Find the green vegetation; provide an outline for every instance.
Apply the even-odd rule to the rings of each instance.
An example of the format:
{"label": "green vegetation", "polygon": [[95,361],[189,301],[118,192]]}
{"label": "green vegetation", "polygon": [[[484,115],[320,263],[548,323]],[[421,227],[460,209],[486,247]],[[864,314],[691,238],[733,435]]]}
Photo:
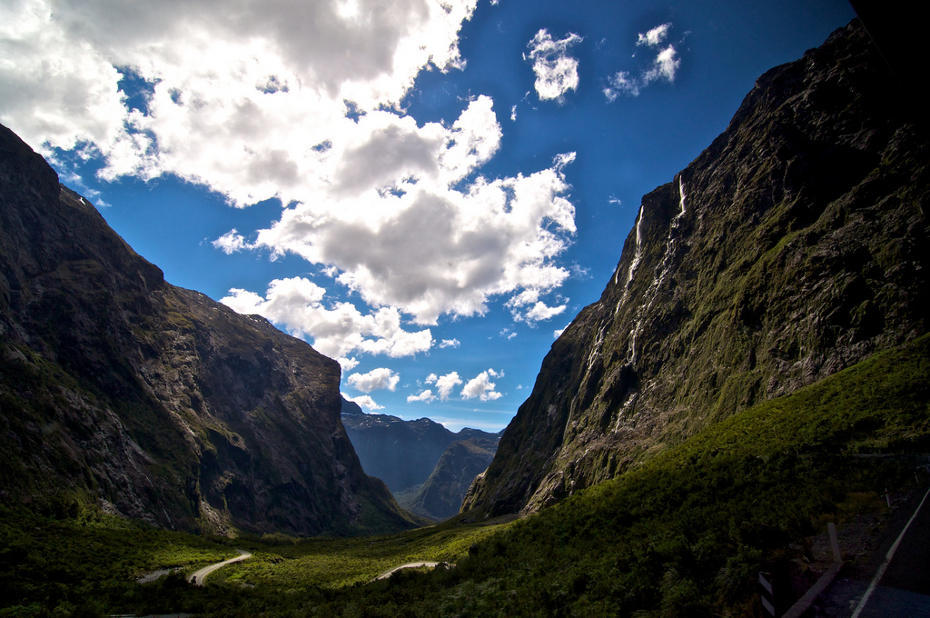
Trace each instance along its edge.
{"label": "green vegetation", "polygon": [[134,581],[152,570],[180,568],[182,574],[203,566],[236,555],[231,547],[193,535],[161,530],[87,509],[79,498],[60,497],[27,511],[21,508],[0,507],[0,608],[0,615],[98,615],[117,607],[132,607],[145,597],[143,588]]}
{"label": "green vegetation", "polygon": [[[318,602],[328,602],[327,590],[367,582],[395,566],[417,561],[454,562],[467,554],[469,547],[507,525],[444,524],[388,536],[301,540],[281,535],[266,535],[261,538],[210,538],[159,529],[89,510],[81,499],[61,496],[33,509],[0,507],[0,615],[99,615],[114,612],[210,611],[248,615],[270,608],[280,611],[292,604],[302,605],[309,597]],[[210,576],[208,588],[200,589],[186,583],[186,577],[198,568],[235,556],[237,547],[254,552],[251,560],[226,567]],[[171,571],[153,583],[138,584],[138,578],[156,571]]]}
{"label": "green vegetation", "polygon": [[314,539],[271,547],[259,545],[252,560],[234,565],[218,573],[217,582],[276,587],[291,591],[312,586],[337,588],[370,581],[380,574],[402,564],[424,561],[453,563],[467,554],[469,547],[491,535],[508,524],[501,524],[489,526],[445,524],[388,536],[341,539]]}
{"label": "green vegetation", "polygon": [[[878,495],[886,487],[909,489],[915,481],[912,454],[928,452],[930,445],[930,335],[897,349],[889,350],[796,393],[752,407],[651,458],[617,478],[581,492],[543,512],[505,526],[482,527],[454,521],[393,536],[346,539],[291,540],[282,538],[211,540],[78,515],[61,520],[13,511],[0,511],[0,591],[10,614],[122,611],[149,612],[187,611],[231,615],[607,615],[741,615],[753,612],[755,572],[763,568],[784,574],[804,547],[804,539],[821,531],[826,520],[841,526],[865,512],[883,511]],[[192,588],[177,574],[143,586],[133,581],[146,570],[175,565],[190,570],[198,565],[231,556],[235,547],[252,550],[256,557],[215,573],[205,588]],[[384,569],[414,560],[455,561],[455,569],[397,574],[388,580],[365,583]]]}

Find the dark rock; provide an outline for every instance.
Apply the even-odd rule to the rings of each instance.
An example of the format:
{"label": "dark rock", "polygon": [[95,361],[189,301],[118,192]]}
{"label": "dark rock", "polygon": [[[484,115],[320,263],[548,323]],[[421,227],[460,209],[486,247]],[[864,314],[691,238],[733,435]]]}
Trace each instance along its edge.
{"label": "dark rock", "polygon": [[339,366],[304,343],[277,330],[262,318],[241,315],[199,293],[166,284],[160,270],[137,255],[84,198],[62,186],[53,170],[12,132],[0,126],[0,451],[0,490],[5,497],[31,503],[78,496],[95,501],[111,511],[170,528],[224,531],[233,527],[257,532],[275,530],[301,534],[346,533],[368,529],[397,529],[411,524],[381,482],[365,476],[340,421]]}

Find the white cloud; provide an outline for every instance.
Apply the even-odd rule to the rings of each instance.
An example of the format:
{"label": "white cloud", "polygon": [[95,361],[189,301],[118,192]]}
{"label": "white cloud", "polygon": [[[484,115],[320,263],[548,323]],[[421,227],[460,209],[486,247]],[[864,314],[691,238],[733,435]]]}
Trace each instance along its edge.
{"label": "white cloud", "polygon": [[655,59],[651,68],[647,71],[643,77],[644,84],[648,85],[655,81],[664,80],[670,83],[674,82],[677,71],[680,66],[680,61],[677,56],[677,52],[673,46],[669,45],[660,52]]}
{"label": "white cloud", "polygon": [[[237,4],[234,10],[219,0],[128,4],[115,0],[88,3],[75,0],[29,0],[0,5],[0,94],[5,106],[0,119],[36,148],[47,144],[67,149],[83,143],[93,143],[107,159],[106,178],[131,173],[150,177],[170,172],[221,191],[236,202],[249,203],[274,195],[278,184],[285,197],[309,162],[300,158],[301,149],[324,141],[330,123],[344,120],[344,100],[352,101],[364,111],[399,102],[422,68],[433,65],[446,71],[463,65],[457,46],[459,30],[475,9],[476,0],[448,0],[443,2],[358,0],[350,3],[309,2],[295,3],[284,0]],[[120,75],[115,67],[128,67],[152,85],[147,114],[130,110],[118,86]]]}
{"label": "white cloud", "polygon": [[399,381],[399,375],[388,368],[377,368],[363,374],[359,373],[355,373],[348,376],[347,383],[362,392],[369,393],[375,390],[387,390],[394,391]]}
{"label": "white cloud", "polygon": [[556,100],[561,101],[569,90],[577,90],[578,84],[578,60],[568,55],[568,49],[584,39],[578,35],[570,32],[564,39],[554,39],[545,28],[539,30],[529,42],[527,46],[529,50],[528,58],[533,61],[533,70],[536,76],[535,89],[540,100]]}
{"label": "white cloud", "polygon": [[491,401],[501,398],[503,395],[495,390],[496,385],[490,378],[498,378],[503,376],[503,372],[497,372],[493,369],[489,369],[480,373],[466,383],[461,392],[462,399],[469,399],[478,398],[482,401]]}
{"label": "white cloud", "polygon": [[[401,122],[436,162],[435,173],[424,175],[428,157],[398,155],[394,166],[399,170],[393,184],[355,174],[351,183],[339,185],[338,195],[327,189],[328,198],[295,205],[285,210],[280,220],[258,234],[255,245],[272,250],[276,256],[291,251],[314,263],[333,265],[341,271],[336,280],[357,292],[371,306],[396,306],[422,324],[434,324],[440,315],[470,316],[484,313],[489,296],[518,293],[525,289],[551,290],[561,285],[570,273],[553,262],[565,250],[575,229],[573,205],[563,195],[569,190],[562,168],[573,159],[573,153],[556,157],[552,167],[531,174],[488,180],[480,176],[465,188],[452,186],[497,150],[501,133],[487,96],[472,101],[450,130],[432,123],[420,127]],[[376,169],[380,166],[366,162],[363,169]],[[381,118],[384,122],[395,123],[397,119]],[[406,156],[409,165],[399,161]]]}
{"label": "white cloud", "polygon": [[568,327],[568,325],[560,329],[557,329],[553,331],[553,336],[555,339],[559,338]]}
{"label": "white cloud", "polygon": [[568,305],[549,306],[539,300],[521,317],[525,322],[533,323],[549,319],[564,312]]}
{"label": "white cloud", "polygon": [[[639,95],[643,89],[658,81],[673,83],[681,63],[678,53],[673,44],[668,44],[658,52],[649,64],[641,69],[638,75],[633,75],[627,71],[619,71],[609,77],[607,85],[602,91],[609,102],[615,101],[619,96],[624,95],[635,97]],[[636,45],[656,48],[666,40],[672,24],[666,23],[655,27],[644,33],[639,33]]]}
{"label": "white cloud", "polygon": [[512,330],[508,328],[504,328],[499,331],[499,335],[504,338],[508,340],[512,340],[513,338],[517,337],[517,332]]}
{"label": "white cloud", "polygon": [[242,235],[234,228],[225,234],[211,242],[214,247],[221,250],[228,255],[246,249],[250,248],[250,246]]}
{"label": "white cloud", "polygon": [[458,373],[453,371],[439,377],[433,373],[429,374],[425,381],[428,384],[434,384],[437,390],[439,399],[444,401],[448,399],[453,389],[457,386],[462,384],[463,382]]}
{"label": "white cloud", "polygon": [[635,97],[640,94],[641,81],[631,77],[627,71],[619,71],[608,78],[608,86],[603,89],[603,93],[610,103],[612,102],[622,94],[626,94]]}
{"label": "white cloud", "polygon": [[511,298],[505,305],[510,308],[514,321],[530,323],[531,325],[537,322],[549,319],[564,312],[568,305],[564,304],[556,306],[549,306],[544,302],[539,300],[539,291],[530,289],[523,292]]}
{"label": "white cloud", "polygon": [[378,405],[370,395],[364,395],[352,397],[342,394],[344,398],[357,404],[363,408],[371,411],[384,409],[384,406]]}
{"label": "white cloud", "polygon": [[510,121],[515,122],[517,118],[517,105],[515,104],[511,106]]}
{"label": "white cloud", "polygon": [[438,347],[442,349],[447,348],[458,348],[461,342],[456,338],[450,339],[442,339]]}
{"label": "white cloud", "polygon": [[402,328],[400,313],[396,308],[383,307],[363,315],[352,303],[340,302],[324,305],[325,290],[306,278],[295,277],[270,281],[264,297],[250,291],[234,288],[220,301],[240,313],[262,315],[295,336],[313,338],[312,345],[323,354],[336,358],[347,370],[357,365],[357,361],[346,356],[352,352],[386,355],[393,358],[409,356],[430,350],[433,342],[430,330],[407,331]]}
{"label": "white cloud", "polygon": [[416,402],[420,402],[429,403],[436,400],[436,397],[433,393],[431,389],[426,389],[415,395],[408,395],[406,399],[408,403]]}
{"label": "white cloud", "polygon": [[644,33],[638,33],[636,46],[645,46],[654,47],[665,41],[672,23],[664,23],[653,28]]}
{"label": "white cloud", "polygon": [[[485,314],[489,298],[558,288],[570,273],[556,263],[576,231],[563,168],[573,155],[557,156],[550,167],[510,177],[487,179],[475,173],[499,151],[502,133],[489,96],[470,99],[454,123],[418,123],[395,108],[423,68],[459,69],[458,32],[475,8],[476,0],[399,0],[388,5],[375,0],[332,3],[274,1],[230,7],[216,0],[160,3],[88,2],[28,0],[0,4],[0,120],[40,150],[78,148],[87,156],[98,152],[106,162],[100,174],[109,181],[126,175],[147,179],[170,173],[218,192],[239,207],[277,196],[287,206],[277,222],[247,239],[235,228],[212,242],[222,252],[263,249],[275,256],[295,253],[329,273],[378,311],[364,316],[347,303],[300,310],[303,315],[272,318],[290,329],[311,334],[317,347],[344,353],[354,350],[399,355],[429,348],[427,330],[414,339],[353,334],[341,345],[339,337],[352,331],[331,323],[362,325],[407,314],[421,324],[434,324],[440,315],[469,316]],[[561,84],[568,88],[577,61],[560,55],[581,38],[571,35],[537,52],[566,76]],[[146,83],[144,110],[132,109],[120,87],[118,67]],[[271,301],[237,291],[230,291],[231,304],[267,304]]]}

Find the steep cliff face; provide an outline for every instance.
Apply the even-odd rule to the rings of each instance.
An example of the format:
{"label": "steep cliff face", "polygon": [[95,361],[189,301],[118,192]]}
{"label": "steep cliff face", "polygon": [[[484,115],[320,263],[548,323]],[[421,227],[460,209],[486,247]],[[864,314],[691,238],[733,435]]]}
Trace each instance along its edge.
{"label": "steep cliff face", "polygon": [[172,528],[279,530],[300,534],[346,533],[367,528],[394,529],[410,524],[382,483],[365,476],[340,422],[339,365],[257,316],[242,316],[196,292],[166,284],[160,270],[134,253],[85,199],[60,185],[53,170],[5,127],[0,127],[0,452],[0,492],[6,500],[89,499],[122,514]]}
{"label": "steep cliff face", "polygon": [[494,462],[471,487],[464,508],[487,514],[534,510],[615,474],[659,449],[756,402],[789,393],[852,364],[885,347],[908,340],[928,330],[930,227],[928,223],[930,140],[898,99],[898,88],[858,22],[854,22],[798,61],[772,69],[759,79],[722,135],[671,182],[645,196],[635,225],[626,240],[617,269],[598,302],[586,307],[551,347],[530,396],[503,435]]}

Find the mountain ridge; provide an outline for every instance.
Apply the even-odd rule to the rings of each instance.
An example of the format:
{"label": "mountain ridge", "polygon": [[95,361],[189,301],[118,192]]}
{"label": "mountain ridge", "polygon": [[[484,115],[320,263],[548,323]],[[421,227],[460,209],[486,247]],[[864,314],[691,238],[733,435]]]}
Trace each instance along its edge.
{"label": "mountain ridge", "polygon": [[927,330],[928,272],[927,142],[922,128],[893,100],[896,87],[860,24],[855,20],[804,57],[764,73],[742,103],[726,130],[672,181],[645,195],[634,227],[626,239],[617,268],[598,301],[583,309],[555,342],[545,358],[532,393],[503,434],[495,460],[470,489],[463,508],[476,516],[535,511],[580,489],[617,475],[630,465],[747,406],[791,392],[857,362],[874,352],[906,341]]}
{"label": "mountain ridge", "polygon": [[5,499],[28,502],[57,501],[72,509],[89,502],[111,512],[169,528],[231,533],[236,530],[342,534],[365,529],[397,529],[413,525],[381,483],[365,476],[339,419],[339,366],[301,341],[283,333],[259,316],[242,316],[202,294],[166,283],[162,271],[139,256],[114,232],[86,199],[60,184],[56,173],[8,128],[0,128],[0,446],[6,455],[0,465],[0,491]]}

